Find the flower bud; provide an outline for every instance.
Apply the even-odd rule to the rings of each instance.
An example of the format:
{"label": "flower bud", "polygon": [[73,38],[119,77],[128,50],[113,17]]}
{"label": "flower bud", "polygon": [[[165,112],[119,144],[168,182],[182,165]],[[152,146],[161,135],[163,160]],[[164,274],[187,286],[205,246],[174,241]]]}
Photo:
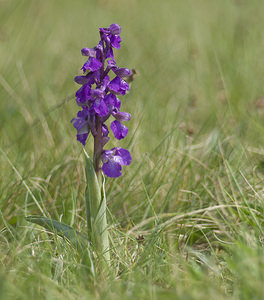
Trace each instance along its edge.
{"label": "flower bud", "polygon": [[96,55],[96,51],[92,48],[83,48],[82,47],[81,52],[83,56],[95,57]]}
{"label": "flower bud", "polygon": [[126,112],[122,112],[118,111],[118,112],[113,111],[112,114],[117,121],[129,121],[131,119],[131,115],[130,114]]}
{"label": "flower bud", "polygon": [[118,76],[122,78],[129,76],[130,76],[131,72],[129,69],[125,68],[117,68],[114,70],[113,68],[114,73]]}
{"label": "flower bud", "polygon": [[115,24],[111,24],[109,27],[109,29],[110,33],[116,35],[121,33],[121,27],[117,24],[113,23]]}

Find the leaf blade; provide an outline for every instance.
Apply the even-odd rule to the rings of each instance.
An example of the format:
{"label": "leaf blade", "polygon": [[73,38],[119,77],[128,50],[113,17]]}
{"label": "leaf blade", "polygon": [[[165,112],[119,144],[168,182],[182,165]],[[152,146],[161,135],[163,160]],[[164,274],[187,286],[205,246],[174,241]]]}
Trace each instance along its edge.
{"label": "leaf blade", "polygon": [[87,243],[87,240],[85,236],[71,227],[71,226],[67,225],[56,220],[53,220],[45,217],[33,216],[27,216],[25,219],[29,222],[37,224],[45,228],[50,231],[59,235],[65,237],[74,245],[78,248],[80,248],[78,247],[84,248]]}
{"label": "leaf blade", "polygon": [[88,231],[88,235],[89,241],[92,241],[96,248],[105,258],[108,262],[110,260],[109,249],[109,243],[107,223],[106,214],[106,201],[104,185],[104,180],[102,186],[102,191],[96,173],[94,169],[93,163],[86,151],[84,150],[86,166],[85,170],[86,174],[86,190],[85,194],[86,210],[87,223]]}

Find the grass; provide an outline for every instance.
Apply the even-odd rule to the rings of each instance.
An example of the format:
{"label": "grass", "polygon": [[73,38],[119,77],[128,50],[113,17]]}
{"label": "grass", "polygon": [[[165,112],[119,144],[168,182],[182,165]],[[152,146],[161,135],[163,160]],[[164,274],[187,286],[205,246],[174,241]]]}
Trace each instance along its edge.
{"label": "grass", "polygon": [[[0,299],[263,299],[264,289],[263,214],[264,138],[263,41],[263,2],[254,0],[192,1],[169,0],[165,1],[114,0],[80,1],[1,0],[0,5],[0,139]],[[123,177],[107,180],[108,217],[111,235],[111,266],[93,276],[87,269],[76,250],[67,241],[25,221],[25,216],[34,214],[51,216],[85,233],[84,189],[85,185],[82,149],[75,139],[75,131],[69,121],[78,112],[72,96],[77,88],[73,80],[83,62],[80,52],[81,47],[91,47],[98,42],[98,28],[115,22],[122,26],[123,48],[116,54],[119,65],[137,69],[139,73],[128,96],[124,99],[123,110],[132,113],[128,139],[111,144],[129,148],[133,157],[133,164],[125,168]],[[91,139],[86,151],[91,152]],[[143,243],[137,238],[143,234]]]}

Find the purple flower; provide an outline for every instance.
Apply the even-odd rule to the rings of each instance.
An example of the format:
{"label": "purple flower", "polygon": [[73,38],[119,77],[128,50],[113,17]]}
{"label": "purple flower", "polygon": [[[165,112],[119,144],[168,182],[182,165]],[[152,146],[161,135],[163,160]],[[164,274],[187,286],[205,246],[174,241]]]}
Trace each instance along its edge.
{"label": "purple flower", "polygon": [[82,146],[85,146],[87,138],[88,138],[88,133],[84,134],[77,134],[77,141],[78,141],[84,145]]}
{"label": "purple flower", "polygon": [[77,131],[77,140],[81,142],[84,145],[91,129],[90,128],[89,122],[90,120],[89,112],[87,109],[83,109],[83,110],[78,112],[77,117],[72,119],[71,121],[76,129]]}
{"label": "purple flower", "polygon": [[107,137],[109,133],[109,131],[107,125],[103,124],[102,127],[102,133],[103,137]]}
{"label": "purple flower", "polygon": [[109,112],[109,109],[105,103],[103,98],[101,98],[96,100],[93,107],[95,112],[99,115],[98,116],[102,117],[106,116]]}
{"label": "purple flower", "polygon": [[115,106],[117,104],[117,100],[116,96],[110,93],[108,94],[104,97],[104,101],[107,106],[108,106],[110,111],[112,111],[112,110]]}
{"label": "purple flower", "polygon": [[88,83],[89,82],[89,78],[86,76],[76,76],[74,79],[74,81],[78,84],[83,85]]}
{"label": "purple flower", "polygon": [[118,24],[114,23],[115,24],[111,24],[109,27],[109,29],[110,33],[116,35],[121,33],[121,28]]}
{"label": "purple flower", "polygon": [[82,55],[84,56],[95,57],[96,55],[96,50],[92,48],[83,48],[81,51]]}
{"label": "purple flower", "polygon": [[132,159],[129,151],[125,149],[117,147],[110,150],[104,150],[101,157],[103,163],[102,170],[106,176],[111,177],[118,177],[122,175],[121,171],[122,169],[121,165],[128,165],[130,164]]}
{"label": "purple flower", "polygon": [[119,121],[116,120],[111,123],[111,129],[114,134],[115,138],[119,140],[125,138],[128,132],[128,128]]}
{"label": "purple flower", "polygon": [[114,58],[112,58],[107,61],[109,68],[112,68],[116,67],[116,60],[115,62]]}
{"label": "purple flower", "polygon": [[112,58],[113,60],[114,56],[112,47],[108,47],[106,53],[106,58]]}
{"label": "purple flower", "polygon": [[112,70],[117,76],[122,78],[122,79],[131,75],[131,71],[127,68],[120,68],[116,66],[116,63],[114,59],[112,58],[111,58],[107,61],[108,65],[106,70],[107,74],[112,68]]}
{"label": "purple flower", "polygon": [[79,106],[87,106],[89,101],[91,100],[91,90],[90,85],[86,84],[85,83],[76,93],[76,101]]}
{"label": "purple flower", "polygon": [[[119,49],[121,41],[120,32],[121,34],[121,27],[115,23],[106,28],[100,28],[100,40],[97,46],[93,48],[83,48],[81,51],[82,55],[88,57],[82,68],[84,75],[75,77],[74,81],[81,86],[76,93],[76,101],[77,105],[81,106],[82,110],[78,112],[77,117],[72,119],[73,125],[77,131],[77,140],[85,145],[90,131],[93,136],[95,141],[95,169],[97,173],[100,171],[100,156],[103,163],[102,170],[108,177],[117,177],[121,175],[121,166],[130,164],[131,158],[129,151],[121,148],[114,148],[111,150],[103,150],[109,139],[109,131],[105,122],[112,116],[116,119],[109,125],[116,139],[120,140],[126,137],[129,129],[124,125],[121,122],[130,120],[131,116],[128,112],[120,112],[121,102],[116,95],[125,95],[129,88],[129,86],[123,78],[130,76],[131,72],[126,68],[119,68],[115,62],[113,48]],[[110,81],[111,72],[114,78]]]}
{"label": "purple flower", "polygon": [[91,89],[90,94],[91,94],[91,98],[92,100],[101,99],[104,95],[104,89],[100,88],[95,88],[97,89]]}
{"label": "purple flower", "polygon": [[88,70],[93,71],[95,71],[101,68],[102,64],[102,62],[101,62],[97,59],[93,57],[90,57],[87,61],[83,66],[81,69],[82,69],[84,73]]}
{"label": "purple flower", "polygon": [[131,117],[131,115],[130,114],[126,112],[122,112],[114,110],[113,110],[112,114],[114,118],[118,121],[130,121]]}
{"label": "purple flower", "polygon": [[110,28],[100,28],[100,32],[108,34],[112,34],[116,35],[121,33],[121,28],[118,24],[114,23],[115,24],[112,24],[108,27]]}
{"label": "purple flower", "polygon": [[120,36],[116,35],[111,35],[110,40],[111,46],[117,49],[120,49],[120,44],[122,40]]}
{"label": "purple flower", "polygon": [[109,83],[108,87],[111,92],[115,94],[118,94],[125,95],[127,90],[129,90],[129,85],[124,81],[126,80],[121,79],[121,78],[117,76]]}
{"label": "purple flower", "polygon": [[96,74],[91,72],[89,73],[85,76],[76,76],[74,79],[74,81],[78,84],[82,85],[87,84],[91,85],[95,83],[95,76]]}
{"label": "purple flower", "polygon": [[[120,49],[120,44],[122,40],[120,36],[119,35],[121,32],[121,27],[117,24],[112,24],[108,27],[110,28],[100,28],[101,36],[101,37],[105,42],[107,45],[107,46],[111,45],[113,48]],[[107,57],[112,57],[111,55]]]}
{"label": "purple flower", "polygon": [[131,75],[131,71],[129,69],[125,68],[120,68],[116,67],[118,68],[113,68],[113,71],[117,76],[122,78],[127,77],[130,75]]}

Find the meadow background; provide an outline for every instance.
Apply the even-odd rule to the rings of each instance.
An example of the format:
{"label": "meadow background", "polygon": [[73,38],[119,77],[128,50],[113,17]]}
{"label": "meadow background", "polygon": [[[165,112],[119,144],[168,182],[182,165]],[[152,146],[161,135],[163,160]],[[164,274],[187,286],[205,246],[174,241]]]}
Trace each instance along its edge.
{"label": "meadow background", "polygon": [[[0,0],[0,266],[0,299],[231,299],[264,299],[264,231],[263,227],[264,129],[264,1],[226,0],[164,0],[99,0],[79,1],[59,0]],[[25,221],[24,216],[46,214],[85,233],[85,216],[84,199],[85,179],[82,147],[75,139],[76,132],[70,122],[78,110],[74,100],[74,94],[78,87],[73,81],[84,61],[79,49],[96,45],[99,39],[98,27],[106,27],[116,22],[122,26],[122,48],[116,52],[118,64],[122,67],[136,68],[138,74],[123,102],[123,110],[132,113],[127,140],[114,141],[113,146],[128,147],[133,157],[132,165],[124,168],[123,177],[107,180],[108,218],[110,225],[112,253],[111,267],[95,277],[89,275],[76,250],[67,241]],[[138,235],[144,235],[144,243],[137,241]],[[86,149],[91,153],[91,138]]]}

